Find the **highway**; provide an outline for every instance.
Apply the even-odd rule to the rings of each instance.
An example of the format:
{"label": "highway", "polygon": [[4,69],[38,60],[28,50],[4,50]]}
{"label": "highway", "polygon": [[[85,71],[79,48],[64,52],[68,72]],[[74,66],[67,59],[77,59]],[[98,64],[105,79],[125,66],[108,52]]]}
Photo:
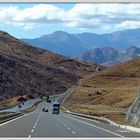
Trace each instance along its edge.
{"label": "highway", "polygon": [[[36,111],[30,113],[10,121],[2,124],[0,124],[0,137],[139,137],[140,135],[139,133],[130,132],[121,130],[118,127],[88,119],[79,117],[73,115],[69,115],[65,113],[61,112],[57,115],[55,114],[51,114],[50,108],[50,104],[44,102],[42,103],[41,103]],[[42,112],[42,107],[46,107],[49,111],[50,112]]]}
{"label": "highway", "polygon": [[31,107],[33,104],[39,101],[41,101],[41,99],[37,98],[39,99],[35,99],[29,100],[25,102],[24,101],[24,105],[22,105],[22,108],[18,108],[18,105],[14,107],[8,109],[0,110],[0,112],[18,112],[22,110],[24,110]]}

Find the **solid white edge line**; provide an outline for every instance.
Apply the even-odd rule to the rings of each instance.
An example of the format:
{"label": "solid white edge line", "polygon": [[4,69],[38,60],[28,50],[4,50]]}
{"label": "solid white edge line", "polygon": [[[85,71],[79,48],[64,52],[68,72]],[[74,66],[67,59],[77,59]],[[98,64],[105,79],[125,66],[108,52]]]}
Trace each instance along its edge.
{"label": "solid white edge line", "polygon": [[[96,120],[84,117],[82,117],[77,115],[71,114],[67,114],[78,118],[79,118],[87,120],[92,121],[96,123],[101,123],[101,122]],[[65,114],[67,113],[62,113]]]}
{"label": "solid white edge line", "polygon": [[92,124],[90,124],[86,122],[79,120],[68,115],[63,115],[66,116],[75,120],[86,124],[94,127],[104,131],[112,134],[120,137],[125,138],[124,136],[118,134],[105,129]]}
{"label": "solid white edge line", "polygon": [[28,113],[24,115],[11,120],[3,123],[1,125],[0,123],[0,127],[4,125],[14,121],[26,116],[31,115],[31,114],[36,112],[38,109],[40,105],[37,107],[37,109],[30,113]]}

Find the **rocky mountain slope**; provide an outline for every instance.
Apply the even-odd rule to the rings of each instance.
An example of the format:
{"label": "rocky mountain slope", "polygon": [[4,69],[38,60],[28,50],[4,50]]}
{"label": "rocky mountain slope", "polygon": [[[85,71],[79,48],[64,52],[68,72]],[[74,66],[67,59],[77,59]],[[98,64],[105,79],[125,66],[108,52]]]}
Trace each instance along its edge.
{"label": "rocky mountain slope", "polygon": [[73,57],[74,59],[78,60],[82,60],[86,61],[93,62],[100,64],[102,64],[106,66],[110,66],[126,61],[130,60],[138,56],[140,56],[140,48],[136,47],[137,46],[133,46],[125,50],[121,50],[113,48],[106,47],[104,48],[96,48],[92,50],[88,50],[87,52],[83,53],[81,53]]}
{"label": "rocky mountain slope", "polygon": [[22,41],[15,38],[8,34],[8,33],[0,31],[0,101],[21,95],[30,95],[36,97],[45,94],[56,94],[61,93],[65,91],[70,87],[75,84],[79,79],[83,77],[87,74],[94,73],[95,71],[98,66],[101,70],[103,68],[102,66],[85,62],[80,61],[76,61],[72,59],[61,56],[50,52],[43,49],[40,49],[27,44]]}
{"label": "rocky mountain slope", "polygon": [[125,120],[125,122],[129,123],[133,125],[137,125],[138,126],[140,122],[140,90],[139,90],[134,102],[133,103],[130,107],[127,113]]}
{"label": "rocky mountain slope", "polygon": [[72,34],[65,32],[61,31],[57,31],[52,34],[46,35],[44,35],[38,38],[32,39],[22,39],[26,42],[32,45],[42,48],[44,48],[50,51],[66,56],[73,56],[87,51],[91,49],[107,47],[123,49],[131,48],[129,47],[134,46],[140,47],[140,42],[139,38],[140,34],[140,28],[136,28],[138,29],[132,29],[126,30],[110,33],[103,34],[87,33],[88,32],[76,34]]}
{"label": "rocky mountain slope", "polygon": [[128,110],[134,101],[137,94],[139,88],[140,78],[140,57],[139,57],[129,61],[125,62],[117,65],[113,67],[108,68],[102,71],[95,75],[94,75],[83,81],[82,81],[81,85],[76,87],[65,103],[66,108],[75,112],[78,112],[93,115],[102,116],[110,119],[115,121],[119,123],[124,123],[126,116]]}

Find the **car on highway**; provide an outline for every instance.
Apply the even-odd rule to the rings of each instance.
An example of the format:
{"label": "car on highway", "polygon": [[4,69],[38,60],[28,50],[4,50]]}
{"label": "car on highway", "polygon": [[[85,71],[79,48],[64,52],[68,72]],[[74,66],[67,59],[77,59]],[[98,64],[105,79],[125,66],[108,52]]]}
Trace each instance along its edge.
{"label": "car on highway", "polygon": [[48,112],[48,109],[43,108],[42,111],[44,112]]}
{"label": "car on highway", "polygon": [[22,108],[22,105],[20,104],[19,103],[18,108]]}
{"label": "car on highway", "polygon": [[48,103],[51,103],[51,99],[48,99]]}
{"label": "car on highway", "polygon": [[44,113],[45,109],[45,108],[43,108],[42,110]]}

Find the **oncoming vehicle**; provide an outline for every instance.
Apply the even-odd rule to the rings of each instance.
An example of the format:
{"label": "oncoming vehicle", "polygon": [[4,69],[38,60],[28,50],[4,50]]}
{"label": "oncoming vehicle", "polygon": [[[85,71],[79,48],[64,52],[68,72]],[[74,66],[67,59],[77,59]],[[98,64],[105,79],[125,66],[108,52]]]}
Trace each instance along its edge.
{"label": "oncoming vehicle", "polygon": [[51,108],[52,114],[59,114],[60,108],[60,103],[58,101],[54,100],[53,100],[51,104]]}
{"label": "oncoming vehicle", "polygon": [[19,103],[18,108],[22,108],[22,105],[20,104]]}
{"label": "oncoming vehicle", "polygon": [[42,110],[44,113],[45,109],[45,108],[43,108]]}

